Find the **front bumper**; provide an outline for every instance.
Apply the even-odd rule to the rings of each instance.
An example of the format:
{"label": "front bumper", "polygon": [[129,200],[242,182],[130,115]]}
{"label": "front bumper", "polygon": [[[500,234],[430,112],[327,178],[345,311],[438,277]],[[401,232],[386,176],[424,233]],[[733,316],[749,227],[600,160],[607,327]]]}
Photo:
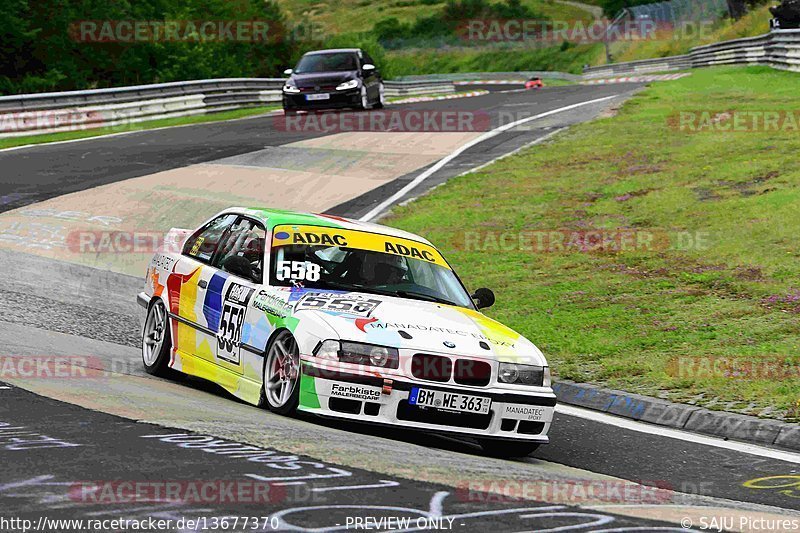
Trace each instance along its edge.
{"label": "front bumper", "polygon": [[306,100],[307,94],[318,94],[316,93],[305,93],[291,94],[283,93],[283,108],[289,110],[305,110],[328,109],[358,107],[361,103],[361,95],[360,88],[357,88],[344,91],[324,91],[331,96],[326,100]]}
{"label": "front bumper", "polygon": [[[457,434],[477,438],[511,440],[544,443],[550,442],[547,435],[553,418],[556,398],[551,389],[542,387],[540,391],[511,391],[494,387],[468,387],[445,383],[433,383],[408,377],[390,379],[371,373],[331,367],[312,357],[302,357],[299,410],[325,416],[393,426],[409,427],[432,432]],[[492,404],[488,414],[461,413],[411,405],[408,400],[412,387],[492,398]]]}

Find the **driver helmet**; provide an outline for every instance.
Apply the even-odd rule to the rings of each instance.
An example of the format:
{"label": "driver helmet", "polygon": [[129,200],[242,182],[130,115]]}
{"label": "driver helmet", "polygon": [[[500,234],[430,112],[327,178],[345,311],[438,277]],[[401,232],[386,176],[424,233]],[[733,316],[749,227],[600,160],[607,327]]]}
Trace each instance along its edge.
{"label": "driver helmet", "polygon": [[376,286],[397,284],[402,280],[408,269],[403,257],[395,255],[377,252],[369,252],[364,255],[360,271],[360,277],[367,284]]}

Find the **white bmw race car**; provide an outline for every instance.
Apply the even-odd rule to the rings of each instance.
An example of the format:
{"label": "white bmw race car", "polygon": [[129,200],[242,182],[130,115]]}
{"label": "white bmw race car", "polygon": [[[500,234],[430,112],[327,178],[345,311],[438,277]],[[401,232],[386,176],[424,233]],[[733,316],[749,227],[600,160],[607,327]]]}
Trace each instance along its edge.
{"label": "white bmw race car", "polygon": [[492,291],[480,288],[471,296],[439,251],[426,240],[401,230],[336,217],[266,209],[231,208],[217,215],[194,231],[173,229],[169,234],[179,251],[156,253],[148,267],[144,290],[136,298],[146,310],[142,345],[144,366],[150,374],[166,375],[175,370],[215,382],[237,397],[280,414],[290,414],[297,410],[324,416],[466,436],[477,440],[488,453],[503,456],[525,456],[547,441],[556,401],[546,360],[534,343],[477,311],[494,303]]}

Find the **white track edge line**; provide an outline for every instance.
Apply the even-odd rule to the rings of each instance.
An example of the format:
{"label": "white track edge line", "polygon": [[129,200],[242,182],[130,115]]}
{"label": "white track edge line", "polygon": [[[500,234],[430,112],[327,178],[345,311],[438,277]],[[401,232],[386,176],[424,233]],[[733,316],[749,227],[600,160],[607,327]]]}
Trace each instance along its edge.
{"label": "white track edge line", "polygon": [[476,145],[501,133],[519,125],[555,114],[588,105],[620,97],[622,93],[590,100],[552,110],[506,124],[485,133],[461,146],[440,160],[430,168],[419,175],[412,181],[358,219],[365,222],[374,219],[386,209],[408,193],[463,152]]}
{"label": "white track edge line", "polygon": [[737,441],[726,440],[682,430],[640,422],[596,411],[559,403],[556,407],[556,411],[565,415],[592,420],[597,422],[647,434],[695,443],[748,454],[761,457],[779,460],[800,465],[800,454]]}

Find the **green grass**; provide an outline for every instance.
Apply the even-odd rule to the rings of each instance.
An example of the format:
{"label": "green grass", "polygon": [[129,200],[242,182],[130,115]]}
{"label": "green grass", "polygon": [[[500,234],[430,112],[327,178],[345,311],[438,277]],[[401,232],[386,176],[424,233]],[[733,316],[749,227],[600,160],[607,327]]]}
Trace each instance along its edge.
{"label": "green grass", "polygon": [[[324,35],[333,35],[343,33],[366,32],[371,30],[376,22],[386,18],[394,17],[403,22],[413,22],[416,18],[440,12],[445,4],[444,0],[400,0],[341,0],[337,1],[299,0],[278,0],[280,5],[293,23],[310,22],[315,23]],[[532,11],[554,20],[592,20],[591,15],[586,11],[576,7],[555,2],[551,0],[522,0],[522,4],[528,6]]]}
{"label": "green grass", "polygon": [[264,106],[260,107],[233,110],[217,113],[153,120],[110,127],[95,128],[83,130],[5,138],[0,138],[0,149],[32,144],[38,144],[86,138],[123,132],[147,130],[156,128],[221,121],[258,115],[281,108],[279,106]]}
{"label": "green grass", "polygon": [[556,47],[533,49],[520,48],[498,49],[473,49],[469,48],[453,49],[430,49],[395,51],[387,52],[387,60],[390,64],[393,76],[400,76],[436,73],[483,72],[487,71],[504,72],[545,70],[580,73],[584,64],[593,64],[598,62],[604,53],[603,45],[598,44],[592,45],[579,45],[562,52]]}
{"label": "green grass", "polygon": [[696,31],[688,31],[678,39],[679,34],[671,33],[659,33],[657,40],[618,42],[612,44],[611,49],[615,62],[621,62],[685,54],[693,47],[734,39],[756,36],[769,32],[769,21],[772,17],[768,10],[768,6],[762,6],[752,11],[736,21],[725,19],[712,26],[705,28],[702,32]]}
{"label": "green grass", "polygon": [[[547,143],[526,150],[475,173],[455,179],[396,211],[385,223],[427,236],[444,250],[469,287],[489,286],[497,292],[497,303],[488,313],[530,338],[545,352],[559,378],[590,382],[715,408],[797,420],[800,380],[791,377],[733,378],[711,375],[677,376],[674,364],[678,357],[724,357],[739,361],[777,359],[787,365],[800,366],[800,242],[797,238],[800,216],[800,139],[798,132],[683,132],[674,127],[674,114],[682,110],[797,111],[799,75],[763,67],[699,69],[683,80],[654,84],[631,99],[615,116],[576,126]],[[511,250],[464,250],[464,231],[582,230],[591,228],[703,233],[708,244],[700,247],[612,252],[543,252]]]}

